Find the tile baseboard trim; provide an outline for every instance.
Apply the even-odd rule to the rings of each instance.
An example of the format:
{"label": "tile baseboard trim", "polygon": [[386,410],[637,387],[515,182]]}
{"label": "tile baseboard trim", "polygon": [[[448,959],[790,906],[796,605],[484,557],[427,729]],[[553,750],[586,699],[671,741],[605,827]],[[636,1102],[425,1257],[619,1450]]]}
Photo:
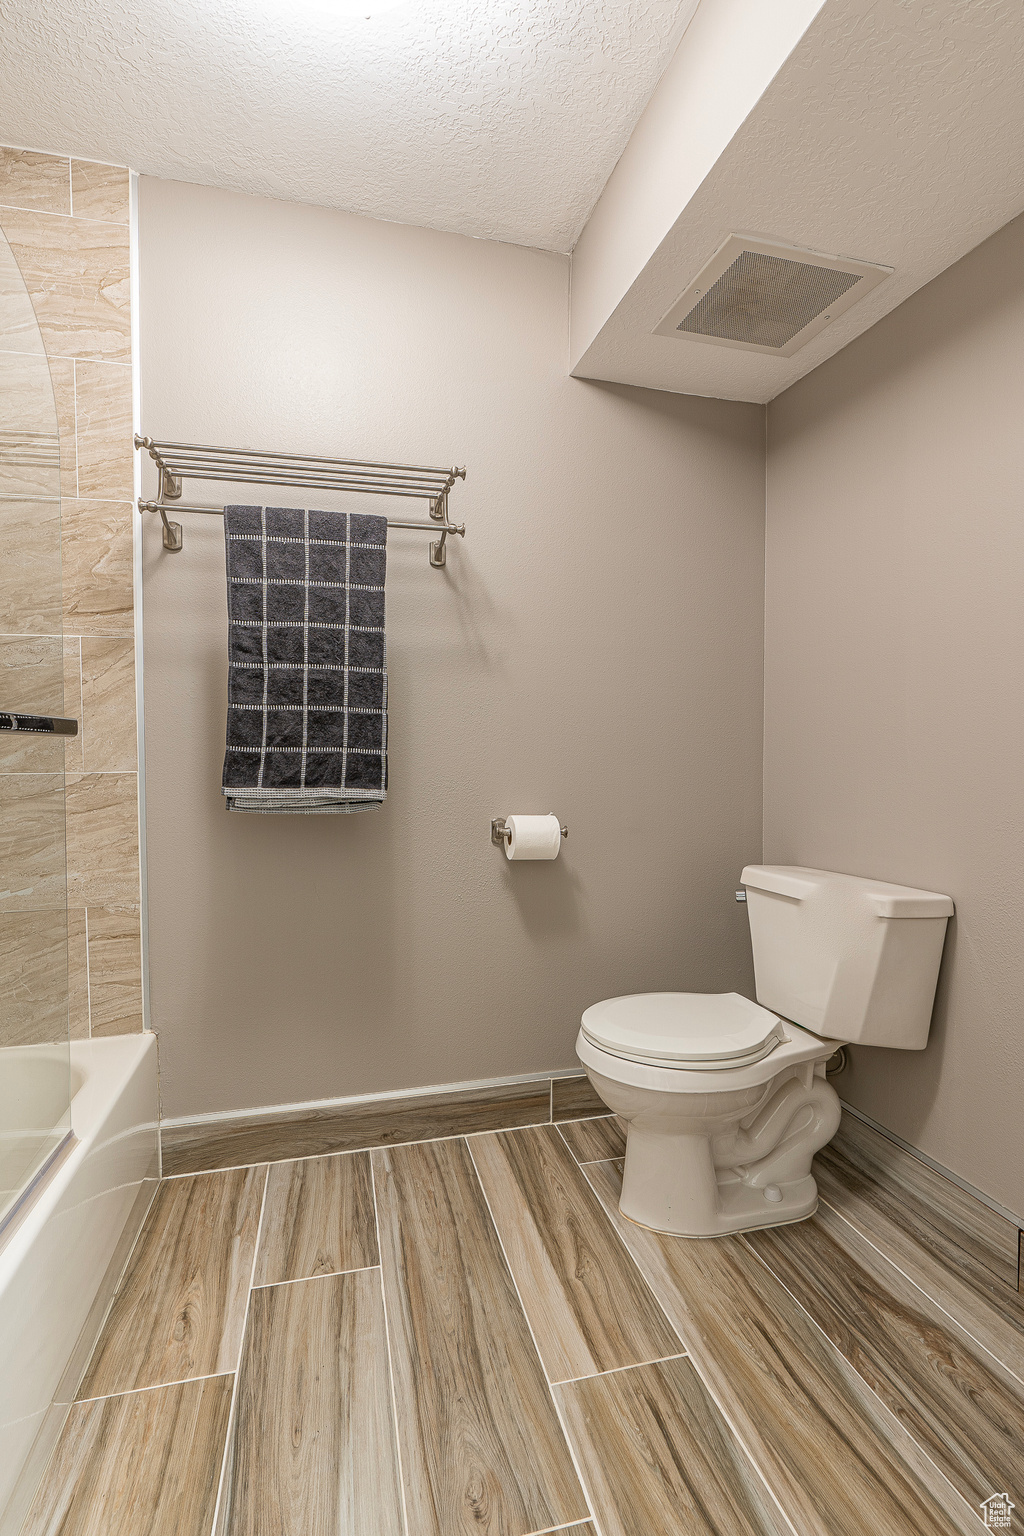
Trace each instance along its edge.
{"label": "tile baseboard trim", "polygon": [[940,1175],[956,1185],[965,1193],[975,1199],[1024,1232],[1024,1216],[1016,1214],[989,1196],[869,1115],[845,1100],[840,1099],[843,1109]]}
{"label": "tile baseboard trim", "polygon": [[363,1150],[379,1146],[408,1144],[550,1122],[552,1085],[567,1083],[573,1088],[586,1078],[528,1074],[488,1081],[481,1085],[463,1082],[440,1088],[419,1088],[325,1100],[311,1106],[284,1105],[277,1109],[215,1114],[193,1120],[163,1121],[161,1128],[162,1168],[166,1177]]}
{"label": "tile baseboard trim", "polygon": [[577,1069],[563,1068],[547,1071],[382,1091],[358,1095],[282,1103],[277,1105],[209,1112],[190,1116],[161,1118],[161,1129],[174,1130],[208,1125],[212,1126],[242,1123],[312,1112],[353,1109],[366,1105],[395,1100],[414,1100],[421,1097],[483,1091],[494,1088],[534,1084],[546,1084],[553,1080],[580,1078],[586,1076]]}

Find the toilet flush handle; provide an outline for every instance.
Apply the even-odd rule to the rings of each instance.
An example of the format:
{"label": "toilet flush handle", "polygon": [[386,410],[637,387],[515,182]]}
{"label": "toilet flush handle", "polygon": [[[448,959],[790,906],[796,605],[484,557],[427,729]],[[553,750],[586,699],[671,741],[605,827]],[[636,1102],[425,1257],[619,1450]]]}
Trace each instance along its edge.
{"label": "toilet flush handle", "polygon": [[745,889],[740,889],[735,892],[735,900],[739,903],[746,903],[747,899],[747,894]]}

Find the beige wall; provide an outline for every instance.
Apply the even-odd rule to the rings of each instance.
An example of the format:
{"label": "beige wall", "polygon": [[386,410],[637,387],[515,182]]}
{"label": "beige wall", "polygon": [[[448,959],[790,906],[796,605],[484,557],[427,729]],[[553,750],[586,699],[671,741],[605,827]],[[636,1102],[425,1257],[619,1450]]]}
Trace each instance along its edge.
{"label": "beige wall", "polygon": [[1024,221],[1018,219],[769,407],[766,663],[765,852],[767,860],[828,867],[948,892],[958,905],[947,944],[932,1038],[924,1054],[860,1049],[839,1089],[850,1101],[1017,1213],[1024,1214],[1024,1142],[1020,1131],[1024,1076],[1024,882],[1020,876],[1024,836],[1024,437],[1021,427],[1024,339]]}
{"label": "beige wall", "polygon": [[[35,500],[3,507],[5,562],[0,594],[0,647],[5,678],[19,695],[2,703],[73,715],[81,721],[80,735],[66,745],[38,740],[16,750],[6,743],[0,768],[5,868],[35,882],[49,868],[53,893],[36,912],[0,912],[0,1036],[6,1044],[51,1037],[63,1027],[65,974],[62,881],[66,812],[67,932],[73,1035],[108,1034],[142,1029],[142,1002],[132,546],[132,374],[129,263],[129,177],[126,169],[0,147],[0,225],[17,261],[40,328],[53,386],[60,438],[60,534],[44,525],[46,505]],[[66,793],[60,789],[60,767],[66,770]]]}
{"label": "beige wall", "polygon": [[[469,466],[451,508],[469,527],[443,574],[429,568],[424,535],[392,534],[388,586],[391,788],[384,811],[351,817],[265,818],[227,815],[219,791],[225,716],[225,584],[222,522],[185,514],[185,551],[165,555],[152,519],[145,546],[148,837],[154,1026],[160,1031],[165,1112],[172,1115],[569,1067],[581,1008],[600,997],[649,988],[726,989],[750,986],[746,923],[732,896],[741,863],[760,852],[763,409],[577,382],[565,376],[568,261],[534,251],[158,180],[141,179],[141,355],[144,431],[181,440]],[[571,831],[558,863],[509,865],[489,840],[490,817],[512,811],[557,811]]]}

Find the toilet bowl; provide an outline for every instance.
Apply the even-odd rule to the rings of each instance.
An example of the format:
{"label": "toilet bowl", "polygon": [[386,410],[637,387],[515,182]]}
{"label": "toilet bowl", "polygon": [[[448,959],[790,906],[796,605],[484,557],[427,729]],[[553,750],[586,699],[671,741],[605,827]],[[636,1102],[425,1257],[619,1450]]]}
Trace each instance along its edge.
{"label": "toilet bowl", "polygon": [[[809,1169],[814,1153],[837,1132],[841,1111],[837,1095],[824,1078],[824,1063],[838,1046],[784,1021],[737,994],[649,994],[610,1000],[586,1010],[576,1052],[601,1100],[627,1123],[627,1143],[620,1208],[630,1219],[657,1230],[685,1236],[709,1237],[804,1219],[816,1209],[817,1191]],[[723,1059],[699,1052],[725,1017],[744,1022],[754,1048]],[[655,1037],[650,1027],[652,1013],[662,1025],[676,1025],[671,1038],[675,1059],[643,1053]]]}
{"label": "toilet bowl", "polygon": [[711,1237],[798,1221],[812,1215],[818,1203],[811,1158],[838,1130],[842,1106],[825,1076],[825,1062],[841,1045],[853,1042],[918,1050],[926,1045],[945,931],[954,904],[947,896],[849,875],[791,866],[748,866],[742,873],[752,940],[757,1003],[736,993],[649,993],[604,1000],[585,1010],[576,1046],[578,1057],[601,1100],[626,1122],[626,1148],[620,1211],[638,1224],[683,1237]]}

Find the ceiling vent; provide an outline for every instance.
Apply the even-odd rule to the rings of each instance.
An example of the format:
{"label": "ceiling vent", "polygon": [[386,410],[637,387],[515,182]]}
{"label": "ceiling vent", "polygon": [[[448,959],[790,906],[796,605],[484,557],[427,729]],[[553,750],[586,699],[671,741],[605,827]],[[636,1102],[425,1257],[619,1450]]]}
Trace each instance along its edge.
{"label": "ceiling vent", "polygon": [[655,329],[655,334],[784,357],[789,357],[890,274],[891,268],[833,257],[751,237],[730,235]]}

